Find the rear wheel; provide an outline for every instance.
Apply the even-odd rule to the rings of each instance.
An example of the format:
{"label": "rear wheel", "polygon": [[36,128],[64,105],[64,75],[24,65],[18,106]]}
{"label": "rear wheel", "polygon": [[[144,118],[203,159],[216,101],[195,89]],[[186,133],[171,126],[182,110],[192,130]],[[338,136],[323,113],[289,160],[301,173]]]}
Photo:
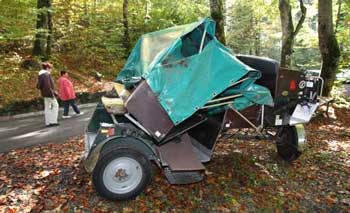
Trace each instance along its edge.
{"label": "rear wheel", "polygon": [[276,137],[276,145],[278,154],[286,161],[290,162],[295,160],[301,155],[301,151],[299,151],[298,146],[298,138],[297,131],[295,127],[296,126],[282,126],[278,131]]}
{"label": "rear wheel", "polygon": [[151,165],[148,159],[141,153],[135,150],[128,148],[111,147],[108,151],[102,152],[98,162],[93,172],[92,181],[97,192],[101,196],[111,200],[126,200],[134,198],[144,190],[151,180]]}

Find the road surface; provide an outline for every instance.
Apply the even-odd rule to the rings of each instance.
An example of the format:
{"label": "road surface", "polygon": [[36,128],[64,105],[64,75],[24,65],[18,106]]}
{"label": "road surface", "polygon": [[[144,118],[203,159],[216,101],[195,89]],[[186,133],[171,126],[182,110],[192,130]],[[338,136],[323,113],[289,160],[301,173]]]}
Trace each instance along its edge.
{"label": "road surface", "polygon": [[[86,114],[79,116],[72,116],[72,118],[66,119],[61,119],[62,113],[60,109],[59,118],[59,126],[52,127],[46,128],[44,122],[44,115],[33,115],[29,117],[21,118],[5,121],[0,121],[0,153],[9,151],[17,148],[26,147],[39,144],[50,143],[58,143],[63,142],[69,138],[83,134],[85,128],[95,108],[95,105],[81,108],[81,110]],[[70,113],[72,113],[72,109],[70,109]]]}

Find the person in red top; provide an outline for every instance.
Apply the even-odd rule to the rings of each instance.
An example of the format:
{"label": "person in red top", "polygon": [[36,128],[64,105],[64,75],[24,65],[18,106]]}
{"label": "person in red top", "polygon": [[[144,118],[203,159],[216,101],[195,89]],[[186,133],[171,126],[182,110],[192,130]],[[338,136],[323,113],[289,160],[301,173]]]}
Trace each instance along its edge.
{"label": "person in red top", "polygon": [[68,76],[68,74],[66,71],[62,71],[60,72],[61,76],[58,80],[59,96],[62,101],[64,106],[64,110],[62,118],[69,118],[72,116],[69,116],[69,106],[72,106],[73,109],[77,115],[82,115],[83,113],[84,112],[80,112],[79,108],[76,106],[75,102],[76,96],[73,85]]}

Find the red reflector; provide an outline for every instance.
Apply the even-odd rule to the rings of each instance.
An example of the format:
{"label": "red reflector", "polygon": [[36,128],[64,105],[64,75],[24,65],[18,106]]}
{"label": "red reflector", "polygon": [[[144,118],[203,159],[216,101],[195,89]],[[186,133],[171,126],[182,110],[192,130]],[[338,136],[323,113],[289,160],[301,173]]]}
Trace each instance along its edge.
{"label": "red reflector", "polygon": [[115,133],[115,132],[114,128],[109,128],[108,131],[107,135],[109,136],[113,136]]}
{"label": "red reflector", "polygon": [[296,89],[296,84],[295,80],[291,80],[289,86],[290,91],[295,91]]}

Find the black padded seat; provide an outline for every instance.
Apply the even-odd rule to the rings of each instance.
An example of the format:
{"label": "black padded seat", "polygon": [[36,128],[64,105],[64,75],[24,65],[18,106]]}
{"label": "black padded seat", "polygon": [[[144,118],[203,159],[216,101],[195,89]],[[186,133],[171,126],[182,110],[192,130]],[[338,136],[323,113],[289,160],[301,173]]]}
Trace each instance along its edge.
{"label": "black padded seat", "polygon": [[241,60],[240,61],[254,69],[261,71],[262,75],[262,77],[256,81],[256,83],[263,86],[268,88],[270,91],[273,98],[275,95],[276,85],[276,81],[278,73],[280,66],[278,62],[272,59],[268,58],[249,55],[236,55],[237,59]]}

